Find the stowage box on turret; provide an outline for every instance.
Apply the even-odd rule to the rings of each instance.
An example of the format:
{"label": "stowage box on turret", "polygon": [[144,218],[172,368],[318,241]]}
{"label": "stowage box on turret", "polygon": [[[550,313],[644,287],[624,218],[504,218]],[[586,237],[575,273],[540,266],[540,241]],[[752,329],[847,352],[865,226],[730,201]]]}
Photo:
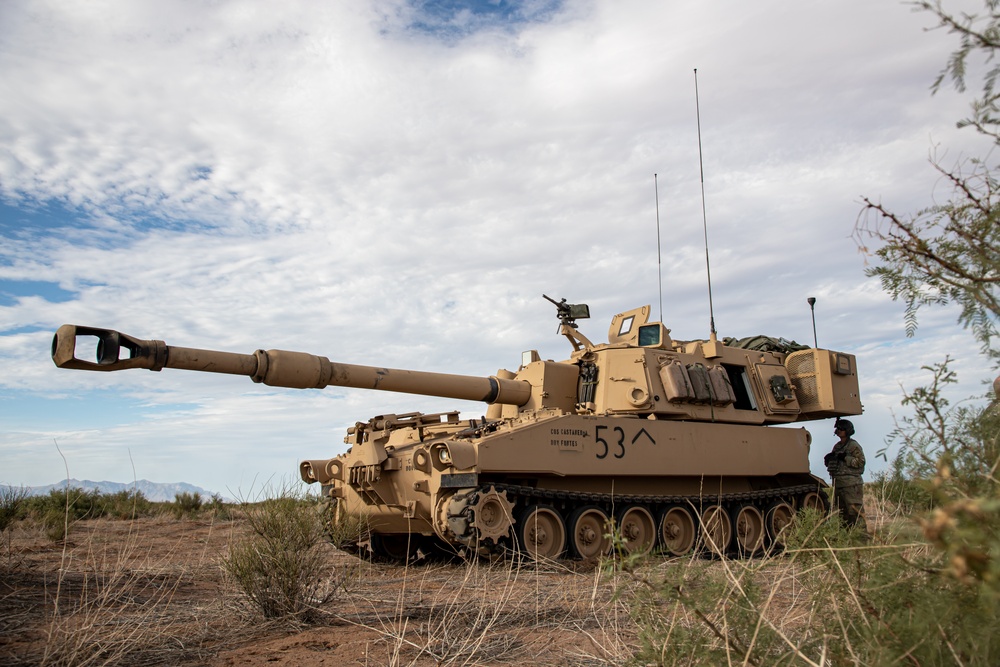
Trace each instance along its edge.
{"label": "stowage box on turret", "polygon": [[[271,386],[298,388],[355,387],[486,402],[489,406],[483,419],[462,419],[458,412],[379,415],[348,429],[346,454],[301,463],[302,480],[320,484],[339,516],[354,515],[368,520],[368,539],[345,547],[395,560],[441,550],[474,553],[518,550],[536,558],[593,558],[610,552],[615,534],[626,551],[660,550],[677,556],[698,549],[741,555],[751,554],[774,542],[799,508],[828,509],[821,480],[809,474],[810,433],[792,423],[862,413],[854,355],[757,338],[748,347],[732,340],[675,341],[661,323],[649,321],[649,306],[618,314],[612,320],[607,343],[595,344],[578,331],[576,320],[589,317],[588,306],[550,300],[557,305],[561,332],[574,348],[567,361],[545,361],[534,351],[524,352],[517,372],[502,370],[486,378],[342,364],[310,354],[269,349],[247,355],[170,346],[104,329],[65,325],[55,333],[51,356],[59,368],[111,371],[132,368],[171,368],[245,375]],[[96,362],[76,358],[77,336],[97,338]]]}

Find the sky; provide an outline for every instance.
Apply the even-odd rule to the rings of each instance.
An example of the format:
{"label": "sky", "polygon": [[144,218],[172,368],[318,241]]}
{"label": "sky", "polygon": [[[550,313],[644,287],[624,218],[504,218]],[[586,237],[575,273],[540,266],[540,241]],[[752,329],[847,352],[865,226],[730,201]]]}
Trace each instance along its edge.
{"label": "sky", "polygon": [[[714,321],[720,336],[772,335],[812,343],[809,297],[814,297],[818,345],[857,355],[864,414],[853,419],[872,472],[886,465],[875,456],[901,415],[901,393],[930,379],[921,367],[951,358],[961,380],[952,398],[981,394],[988,375],[971,335],[957,327],[952,309],[924,310],[915,337],[906,338],[902,307],[864,273],[873,261],[854,234],[865,195],[905,214],[948,195],[929,159],[950,165],[986,152],[981,139],[955,124],[968,113],[970,97],[946,86],[933,96],[929,88],[957,41],[904,2],[856,0],[660,3],[632,0],[258,2],[6,1],[0,4],[0,465],[0,483],[42,485],[64,479],[182,481],[234,498],[297,475],[298,461],[341,454],[346,427],[380,414],[458,410],[473,418],[486,412],[483,404],[351,389],[299,390],[270,388],[243,378],[169,370],[92,373],[56,369],[49,356],[52,333],[63,323],[105,327],[173,345],[249,353],[258,348],[306,351],[340,362],[483,376],[517,367],[524,349],[558,361],[571,352],[544,294],[591,306],[580,330],[598,343],[615,313],[650,303],[676,339],[707,338],[710,319],[704,243],[708,236]],[[825,476],[821,458],[834,442],[831,420],[813,422],[812,472]]]}

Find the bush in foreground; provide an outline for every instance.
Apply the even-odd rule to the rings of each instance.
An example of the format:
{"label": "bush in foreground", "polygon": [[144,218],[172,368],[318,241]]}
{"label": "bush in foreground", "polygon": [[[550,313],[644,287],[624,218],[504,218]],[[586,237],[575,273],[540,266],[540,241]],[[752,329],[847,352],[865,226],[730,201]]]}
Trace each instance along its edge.
{"label": "bush in foreground", "polygon": [[324,503],[285,489],[278,496],[258,502],[243,502],[241,507],[249,534],[231,542],[229,552],[222,560],[223,569],[250,603],[266,618],[310,621],[315,618],[319,606],[332,598],[343,580],[330,559],[334,548],[326,541],[327,531],[323,521]]}
{"label": "bush in foreground", "polygon": [[711,664],[785,665],[855,664],[864,665],[994,665],[1000,663],[1000,601],[978,582],[949,576],[947,556],[931,545],[911,542],[867,544],[833,518],[803,511],[791,527],[782,557],[715,562],[694,557],[686,561],[648,562],[632,572],[640,585],[633,601],[632,615],[640,629],[639,664],[674,665]]}

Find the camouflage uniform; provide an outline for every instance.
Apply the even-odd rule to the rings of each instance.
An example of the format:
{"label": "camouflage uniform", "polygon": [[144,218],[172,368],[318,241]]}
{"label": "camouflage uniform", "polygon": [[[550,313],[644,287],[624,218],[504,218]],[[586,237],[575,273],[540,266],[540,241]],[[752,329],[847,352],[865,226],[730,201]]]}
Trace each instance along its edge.
{"label": "camouflage uniform", "polygon": [[849,526],[861,525],[867,532],[867,525],[864,518],[862,473],[864,473],[866,460],[861,446],[854,439],[849,439],[845,442],[838,442],[824,459],[833,483],[835,507],[839,510],[841,519]]}

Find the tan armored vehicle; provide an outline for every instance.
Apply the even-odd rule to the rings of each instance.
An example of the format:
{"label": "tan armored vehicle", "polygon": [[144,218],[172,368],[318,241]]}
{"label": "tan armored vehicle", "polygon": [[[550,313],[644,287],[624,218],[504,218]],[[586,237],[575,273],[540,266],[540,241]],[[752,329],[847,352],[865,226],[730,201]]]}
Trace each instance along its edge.
{"label": "tan armored vehicle", "polygon": [[[535,351],[524,352],[517,372],[502,370],[487,378],[340,364],[307,353],[272,350],[241,354],[168,346],[164,342],[140,340],[111,330],[64,325],[53,338],[52,359],[61,368],[104,370],[173,368],[244,375],[271,386],[305,388],[344,386],[481,401],[490,405],[483,419],[462,419],[458,412],[385,414],[348,428],[346,454],[301,463],[301,477],[308,483],[319,482],[338,513],[365,517],[370,527],[370,539],[346,547],[400,560],[441,549],[474,553],[519,550],[537,558],[595,557],[608,553],[616,542],[627,551],[661,550],[678,556],[698,548],[721,553],[751,554],[771,543],[800,507],[827,508],[821,480],[809,474],[810,433],[789,423],[861,414],[855,356],[821,349],[748,349],[716,340],[677,342],[660,322],[650,322],[648,305],[614,316],[607,343],[595,344],[577,330],[576,320],[589,317],[588,306],[556,303],[563,333],[574,349],[566,361],[543,361]],[[97,339],[96,363],[76,358],[77,336]]]}

